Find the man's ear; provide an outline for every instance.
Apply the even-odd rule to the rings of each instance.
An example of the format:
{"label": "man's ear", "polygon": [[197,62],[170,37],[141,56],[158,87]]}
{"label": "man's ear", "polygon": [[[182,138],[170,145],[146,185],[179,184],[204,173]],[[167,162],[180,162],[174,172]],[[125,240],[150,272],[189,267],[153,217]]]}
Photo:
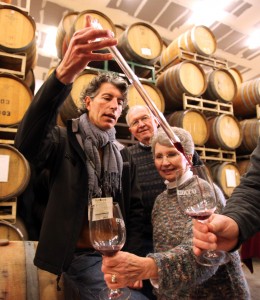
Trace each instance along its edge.
{"label": "man's ear", "polygon": [[86,96],[85,101],[85,106],[87,110],[89,110],[89,106],[91,99],[89,96]]}

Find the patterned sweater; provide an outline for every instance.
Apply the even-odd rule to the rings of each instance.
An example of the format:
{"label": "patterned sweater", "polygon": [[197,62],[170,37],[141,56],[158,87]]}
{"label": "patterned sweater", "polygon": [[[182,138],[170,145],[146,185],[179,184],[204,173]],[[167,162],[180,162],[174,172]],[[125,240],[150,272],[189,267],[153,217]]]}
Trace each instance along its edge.
{"label": "patterned sweater", "polygon": [[151,216],[154,203],[156,198],[165,188],[164,180],[160,176],[154,165],[154,161],[152,156],[151,147],[142,146],[138,143],[129,147],[128,148],[131,153],[137,168],[137,173],[139,182],[142,192],[142,200],[144,208],[144,235],[145,239],[150,240],[152,245],[152,231]]}
{"label": "patterned sweater", "polygon": [[[192,248],[192,220],[188,216],[184,214],[179,205],[177,200],[176,189],[168,189],[159,195],[155,202],[152,215],[154,245],[156,253],[147,255],[154,259],[158,267],[158,286],[155,290],[158,300],[163,300],[178,299],[182,300],[187,299],[218,299],[239,300],[250,299],[249,290],[241,267],[240,258],[238,252],[230,253],[231,261],[225,265],[217,267],[207,267],[199,265],[196,261]],[[216,187],[219,203],[224,202],[224,197],[219,188]],[[192,178],[183,184],[188,185],[192,188]]]}

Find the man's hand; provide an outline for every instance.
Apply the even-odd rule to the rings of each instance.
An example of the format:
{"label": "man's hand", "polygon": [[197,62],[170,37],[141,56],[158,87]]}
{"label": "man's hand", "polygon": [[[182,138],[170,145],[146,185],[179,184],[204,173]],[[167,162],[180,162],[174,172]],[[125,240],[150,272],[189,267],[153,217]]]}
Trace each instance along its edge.
{"label": "man's hand", "polygon": [[82,29],[74,33],[73,37],[71,39],[67,50],[65,54],[63,59],[59,65],[56,70],[56,76],[63,84],[68,84],[73,82],[77,74],[84,70],[87,65],[90,61],[100,61],[109,60],[113,58],[112,53],[93,53],[93,51],[116,45],[117,43],[117,39],[115,39],[112,31],[100,29],[96,29],[91,26],[91,18],[88,14],[86,17],[86,26]]}
{"label": "man's hand", "polygon": [[228,251],[232,250],[237,244],[238,242],[239,229],[237,223],[232,219],[228,217],[223,215],[213,214],[209,219],[209,223],[202,223],[193,219],[193,250],[195,255],[200,255],[203,250],[214,250],[216,249]]}

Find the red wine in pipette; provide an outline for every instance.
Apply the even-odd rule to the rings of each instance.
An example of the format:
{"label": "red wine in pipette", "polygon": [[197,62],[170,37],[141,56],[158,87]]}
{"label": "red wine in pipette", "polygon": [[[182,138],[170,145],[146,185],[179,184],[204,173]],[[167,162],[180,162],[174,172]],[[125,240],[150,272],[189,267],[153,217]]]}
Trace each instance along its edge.
{"label": "red wine in pipette", "polygon": [[184,151],[182,144],[179,142],[175,142],[174,145],[177,150],[183,154],[190,166],[192,166],[192,163],[187,155]]}

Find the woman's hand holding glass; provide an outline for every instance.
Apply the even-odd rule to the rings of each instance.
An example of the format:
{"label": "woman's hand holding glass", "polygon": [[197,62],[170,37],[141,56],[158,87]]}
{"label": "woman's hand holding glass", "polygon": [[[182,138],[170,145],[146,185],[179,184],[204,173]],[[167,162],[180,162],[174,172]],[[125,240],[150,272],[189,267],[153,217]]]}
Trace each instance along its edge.
{"label": "woman's hand holding glass", "polygon": [[[157,267],[153,259],[148,257],[140,257],[131,253],[120,251],[112,257],[103,257],[102,270],[104,274],[104,278],[107,284],[111,288],[118,288],[122,287],[127,286],[137,289],[142,287],[142,279],[157,278],[158,274],[157,271]],[[109,275],[113,273],[119,274],[117,277],[117,283],[111,283],[111,275]]]}

